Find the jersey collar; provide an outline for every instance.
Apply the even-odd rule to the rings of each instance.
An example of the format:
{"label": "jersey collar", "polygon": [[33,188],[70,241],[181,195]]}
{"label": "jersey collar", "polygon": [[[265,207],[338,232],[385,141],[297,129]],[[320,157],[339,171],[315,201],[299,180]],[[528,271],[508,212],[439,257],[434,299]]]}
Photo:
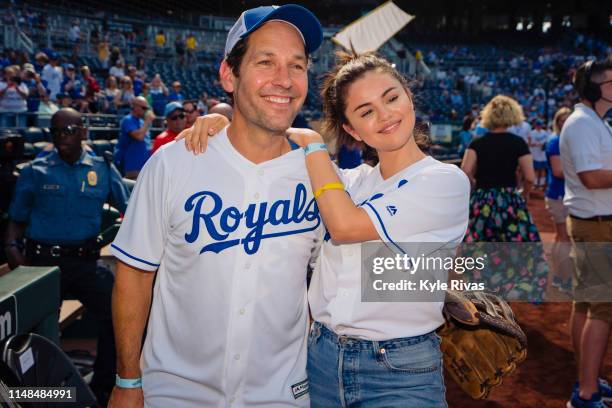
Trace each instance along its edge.
{"label": "jersey collar", "polygon": [[593,118],[599,120],[601,120],[596,111],[590,107],[582,103],[577,103],[575,106],[575,110],[579,110]]}
{"label": "jersey collar", "polygon": [[[60,157],[58,152],[56,148],[54,148],[51,154],[47,157],[48,165],[53,166],[64,164],[69,165],[63,161]],[[93,160],[91,156],[86,152],[85,148],[82,148],[81,156],[80,157],[75,164],[76,165],[81,164],[89,166],[93,166]]]}

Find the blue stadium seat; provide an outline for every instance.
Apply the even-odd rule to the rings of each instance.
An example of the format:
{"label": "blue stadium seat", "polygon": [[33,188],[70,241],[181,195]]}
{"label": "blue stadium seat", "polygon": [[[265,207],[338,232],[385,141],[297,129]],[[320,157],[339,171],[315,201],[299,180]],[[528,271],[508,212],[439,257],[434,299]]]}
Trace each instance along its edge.
{"label": "blue stadium seat", "polygon": [[103,157],[104,152],[107,151],[112,153],[114,148],[114,147],[109,140],[93,140],[95,141],[91,142],[91,146],[95,152],[97,156]]}
{"label": "blue stadium seat", "polygon": [[44,131],[40,128],[36,127],[31,127],[24,129],[22,132],[26,142],[33,143],[44,141],[48,140],[48,139],[45,135]]}
{"label": "blue stadium seat", "polygon": [[33,143],[33,146],[35,155],[37,155],[42,151],[48,149],[52,144],[49,142],[44,141],[40,141],[40,142]]}

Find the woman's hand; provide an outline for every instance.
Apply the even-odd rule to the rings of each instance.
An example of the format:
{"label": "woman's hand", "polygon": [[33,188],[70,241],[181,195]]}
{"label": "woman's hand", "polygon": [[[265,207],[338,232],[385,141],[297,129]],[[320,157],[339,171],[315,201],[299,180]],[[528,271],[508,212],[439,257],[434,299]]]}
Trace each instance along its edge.
{"label": "woman's hand", "polygon": [[290,140],[291,140],[299,146],[303,148],[312,143],[324,143],[323,137],[315,131],[305,128],[289,128],[286,133]]}
{"label": "woman's hand", "polygon": [[204,153],[206,149],[208,141],[208,138],[214,135],[231,123],[226,117],[220,114],[209,114],[197,118],[193,126],[184,130],[177,136],[176,140],[184,139],[187,151],[191,151],[195,154]]}

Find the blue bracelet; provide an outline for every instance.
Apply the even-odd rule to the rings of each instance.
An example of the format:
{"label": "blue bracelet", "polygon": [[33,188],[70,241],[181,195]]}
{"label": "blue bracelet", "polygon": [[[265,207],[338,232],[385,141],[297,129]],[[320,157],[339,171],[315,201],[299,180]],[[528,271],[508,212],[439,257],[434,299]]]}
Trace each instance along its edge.
{"label": "blue bracelet", "polygon": [[305,155],[318,151],[327,151],[327,148],[325,143],[309,143],[304,149]]}
{"label": "blue bracelet", "polygon": [[129,379],[125,379],[121,378],[117,373],[116,378],[116,385],[117,387],[129,389],[140,388],[142,387],[142,380],[141,378]]}

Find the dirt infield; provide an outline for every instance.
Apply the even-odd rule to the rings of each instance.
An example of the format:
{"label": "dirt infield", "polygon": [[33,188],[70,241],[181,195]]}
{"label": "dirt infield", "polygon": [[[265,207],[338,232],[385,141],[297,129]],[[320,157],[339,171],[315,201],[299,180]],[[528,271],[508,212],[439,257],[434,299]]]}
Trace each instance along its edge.
{"label": "dirt infield", "polygon": [[[546,303],[539,305],[527,303],[513,303],[512,307],[520,324],[529,338],[528,357],[509,378],[491,392],[487,400],[475,401],[466,395],[450,378],[446,377],[448,407],[456,408],[561,408],[565,406],[576,378],[576,370],[569,336],[568,321],[572,303],[564,302],[562,303]],[[553,225],[545,209],[542,198],[533,198],[530,202],[529,207],[544,241],[552,241],[554,234]],[[604,376],[612,380],[612,347],[609,346],[605,364]]]}

